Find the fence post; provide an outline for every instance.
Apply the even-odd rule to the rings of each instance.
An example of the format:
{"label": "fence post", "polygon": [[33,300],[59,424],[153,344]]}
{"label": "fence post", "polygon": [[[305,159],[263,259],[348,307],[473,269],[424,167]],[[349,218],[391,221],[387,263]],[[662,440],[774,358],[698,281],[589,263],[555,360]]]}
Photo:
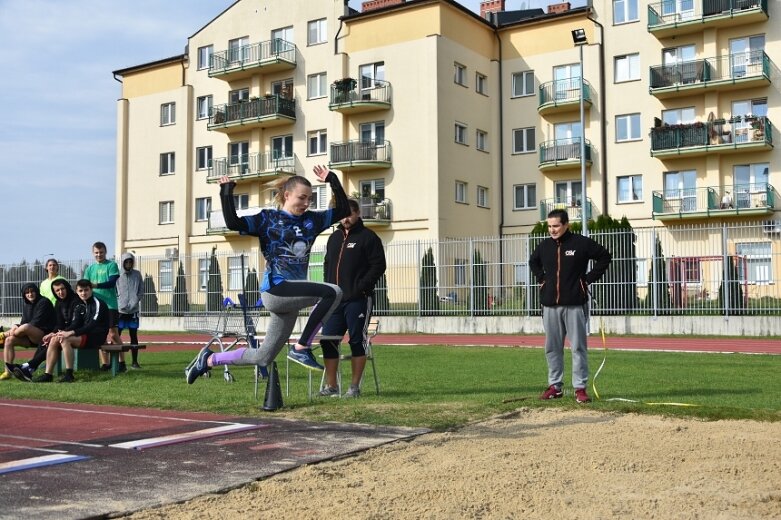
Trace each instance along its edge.
{"label": "fence post", "polygon": [[474,246],[473,239],[469,238],[468,242],[467,263],[467,271],[466,275],[470,289],[469,293],[470,297],[470,316],[475,317],[475,289],[476,291],[474,276]]}
{"label": "fence post", "polygon": [[531,255],[530,246],[530,234],[526,234],[524,241],[525,243],[526,263],[525,261],[526,266],[525,273],[526,283],[525,300],[526,316],[529,317],[531,316],[531,303],[532,279],[530,267],[529,263],[529,259]]}
{"label": "fence post", "polygon": [[422,306],[423,302],[421,297],[423,288],[421,284],[422,280],[423,267],[422,262],[421,247],[420,240],[417,240],[416,244],[417,248],[417,264],[419,269],[417,279],[419,286],[417,292],[418,298],[418,317],[420,318],[422,315]]}
{"label": "fence post", "polygon": [[656,229],[655,227],[651,229],[651,250],[652,254],[651,261],[652,259],[651,268],[651,289],[652,315],[657,318],[658,315],[657,295],[658,289],[658,280],[656,256],[657,251],[656,247],[657,239]]}
{"label": "fence post", "polygon": [[723,301],[724,313],[725,321],[728,321],[729,317],[730,299],[730,289],[731,287],[729,277],[730,270],[728,264],[729,258],[727,246],[727,232],[726,223],[722,223],[721,238],[722,256],[723,262],[722,266],[723,268],[722,291],[721,291],[724,296]]}

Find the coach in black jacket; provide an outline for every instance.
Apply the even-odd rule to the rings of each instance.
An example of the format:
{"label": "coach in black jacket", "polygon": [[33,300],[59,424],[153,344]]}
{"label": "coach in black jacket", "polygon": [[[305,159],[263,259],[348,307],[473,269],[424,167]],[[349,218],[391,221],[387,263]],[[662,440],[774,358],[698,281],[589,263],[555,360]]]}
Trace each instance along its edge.
{"label": "coach in black jacket", "polygon": [[[322,329],[323,336],[342,336],[348,331],[351,350],[352,380],[345,397],[359,397],[361,380],[366,361],[366,332],[370,319],[373,306],[373,294],[375,285],[386,270],[386,260],[382,242],[374,232],[364,226],[360,216],[360,205],[352,198],[349,202],[351,214],[341,220],[335,232],[329,237],[324,262],[325,281],[339,286],[343,293],[342,300]],[[320,393],[321,396],[339,396],[337,377],[339,358],[339,340],[321,340],[325,369],[325,385]]]}
{"label": "coach in black jacket", "polygon": [[[576,402],[583,403],[590,401],[586,389],[588,378],[587,340],[588,286],[598,280],[606,271],[611,261],[611,256],[607,249],[588,237],[574,234],[569,230],[569,219],[566,211],[557,208],[548,214],[547,221],[550,237],[542,241],[531,255],[529,262],[530,269],[540,284],[540,296],[543,309],[543,322],[546,334],[545,349],[548,367],[548,387],[540,397],[545,400],[563,397],[563,352],[565,336],[569,338],[572,354],[572,376]],[[592,270],[587,272],[590,260],[595,260]]]}

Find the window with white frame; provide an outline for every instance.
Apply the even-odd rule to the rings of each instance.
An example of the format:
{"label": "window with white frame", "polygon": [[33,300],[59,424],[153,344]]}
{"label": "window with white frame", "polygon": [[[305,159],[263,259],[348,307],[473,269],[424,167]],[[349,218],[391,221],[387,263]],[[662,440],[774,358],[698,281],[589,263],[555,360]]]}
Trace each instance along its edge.
{"label": "window with white frame", "polygon": [[285,99],[293,99],[294,87],[293,80],[292,78],[288,78],[283,80],[273,81],[271,84],[271,94],[280,96]]}
{"label": "window with white frame", "polygon": [[160,175],[170,175],[175,173],[175,152],[166,152],[160,154]]}
{"label": "window with white frame", "polygon": [[463,86],[467,86],[467,80],[466,73],[467,75],[467,70],[466,66],[456,62],[454,65],[454,81],[455,83]]}
{"label": "window with white frame", "polygon": [[233,64],[239,63],[249,58],[249,39],[248,35],[243,37],[229,40],[228,45],[228,61]]}
{"label": "window with white frame", "polygon": [[173,260],[160,260],[158,266],[159,278],[159,290],[162,292],[172,292],[174,287],[173,282]]}
{"label": "window with white frame", "polygon": [[318,185],[312,185],[312,199],[310,205],[310,209],[315,210],[324,210],[328,208],[327,187],[323,184]]}
{"label": "window with white frame", "polygon": [[326,18],[310,21],[308,23],[307,43],[309,46],[323,43],[327,42],[327,27]]}
{"label": "window with white frame", "polygon": [[308,156],[321,155],[327,153],[327,130],[316,130],[308,133]]}
{"label": "window with white frame", "polygon": [[196,119],[199,120],[204,119],[208,119],[210,115],[213,104],[213,95],[208,95],[206,96],[201,96],[197,98],[196,109]]}
{"label": "window with white frame", "polygon": [[526,184],[514,185],[514,196],[513,209],[520,210],[535,209],[537,204],[536,197],[536,184],[532,183],[533,184]]}
{"label": "window with white frame", "polygon": [[289,135],[271,137],[271,142],[272,156],[274,160],[293,157],[293,136],[289,134]]}
{"label": "window with white frame", "polygon": [[753,164],[737,164],[733,166],[733,203],[736,208],[763,208],[768,207],[769,163],[755,163]]}
{"label": "window with white frame", "polygon": [[164,201],[159,203],[159,224],[170,224],[174,223],[174,201]]}
{"label": "window with white frame", "polygon": [[468,261],[464,259],[460,259],[456,258],[454,262],[454,271],[453,275],[454,285],[459,286],[466,286],[467,282],[467,269]]}
{"label": "window with white frame", "polygon": [[326,73],[322,73],[312,74],[307,77],[307,95],[308,99],[315,99],[325,97],[327,94],[327,84]]}
{"label": "window with white frame", "polygon": [[467,203],[467,183],[460,181],[455,181],[455,201],[459,203]]}
{"label": "window with white frame", "polygon": [[642,189],[642,175],[629,175],[627,176],[621,176],[617,177],[617,201],[620,203],[642,201],[643,196]]}
{"label": "window with white frame", "polygon": [[476,72],[475,87],[476,92],[482,94],[487,95],[487,76],[478,72]]}
{"label": "window with white frame", "polygon": [[161,105],[160,120],[160,125],[163,126],[171,125],[175,124],[175,103],[171,102],[172,103],[165,103]]}
{"label": "window with white frame", "polygon": [[377,62],[375,63],[367,64],[359,66],[360,88],[362,90],[366,90],[375,88],[379,86],[377,82],[383,82],[385,79],[385,69],[384,62]]}
{"label": "window with white frame", "polygon": [[695,122],[695,107],[685,107],[676,109],[666,110],[662,111],[662,122],[667,125],[687,124]]}
{"label": "window with white frame", "polygon": [[525,128],[513,129],[513,154],[528,153],[536,151],[535,134],[535,128],[533,127]]}
{"label": "window with white frame", "polygon": [[243,282],[248,270],[247,261],[244,259],[244,269],[242,269],[242,257],[240,256],[228,257],[228,290],[234,291],[238,291],[242,290]]}
{"label": "window with white frame", "polygon": [[211,60],[213,53],[213,45],[209,45],[207,46],[199,47],[197,53],[197,69],[200,70],[209,68],[211,64]]}
{"label": "window with white frame", "polygon": [[455,143],[467,145],[467,126],[462,123],[457,122],[455,125]]}
{"label": "window with white frame", "polygon": [[241,101],[245,101],[249,100],[249,88],[243,88],[241,89],[233,90],[229,92],[229,104],[235,104]]}
{"label": "window with white frame", "polygon": [[638,286],[644,287],[648,285],[648,278],[649,272],[648,263],[648,259],[638,258],[635,263],[636,267],[636,282]]}
{"label": "window with white frame", "polygon": [[249,208],[249,194],[234,194],[233,197],[234,202],[234,206],[236,210],[245,210]]}
{"label": "window with white frame", "polygon": [[753,242],[749,243],[736,243],[736,256],[733,260],[736,264],[738,275],[740,281],[755,284],[768,284],[772,282],[772,246],[771,242]]}
{"label": "window with white frame", "polygon": [[206,221],[209,219],[209,215],[211,211],[211,197],[204,197],[202,198],[196,198],[195,203],[195,221]]}
{"label": "window with white frame", "polygon": [[212,157],[212,146],[207,146],[203,147],[196,147],[196,170],[203,170],[207,169],[211,167]]}
{"label": "window with white frame", "polygon": [[529,274],[528,263],[524,262],[519,263],[514,263],[514,281],[515,285],[521,285],[525,286],[529,281]]}
{"label": "window with white frame", "polygon": [[626,114],[616,116],[616,142],[642,140],[640,124],[640,116],[639,112],[634,114]]}
{"label": "window with white frame", "polygon": [[616,25],[639,20],[638,0],[613,0],[613,23]]}
{"label": "window with white frame", "polygon": [[614,82],[616,83],[636,80],[640,80],[640,56],[638,53],[628,54],[629,55],[617,56],[614,59]]}
{"label": "window with white frame", "polygon": [[687,170],[683,171],[677,171],[665,172],[663,175],[665,204],[669,211],[695,211],[697,207],[696,178],[696,170]]}
{"label": "window with white frame", "polygon": [[534,89],[535,82],[534,79],[534,73],[533,69],[528,71],[524,71],[512,74],[512,97],[517,97],[530,96],[535,94]]}
{"label": "window with white frame", "polygon": [[478,207],[489,208],[488,199],[488,188],[481,186],[477,186],[476,199],[476,203]]}
{"label": "window with white frame", "polygon": [[209,266],[210,258],[202,258],[198,260],[198,287],[199,291],[206,291],[208,287],[209,273]]}
{"label": "window with white frame", "polygon": [[476,132],[476,143],[475,145],[477,150],[483,151],[487,151],[487,140],[488,136],[487,132],[478,129]]}

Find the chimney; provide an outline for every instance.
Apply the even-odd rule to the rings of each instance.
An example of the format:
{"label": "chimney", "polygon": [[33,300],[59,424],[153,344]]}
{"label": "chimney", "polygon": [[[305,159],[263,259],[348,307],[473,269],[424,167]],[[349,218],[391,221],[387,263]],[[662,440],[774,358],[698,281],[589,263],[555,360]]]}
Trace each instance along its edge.
{"label": "chimney", "polygon": [[480,4],[480,18],[488,18],[489,13],[501,12],[505,11],[505,0],[483,0]]}
{"label": "chimney", "polygon": [[570,2],[563,2],[556,4],[550,4],[548,7],[548,14],[557,14],[566,12],[570,10],[571,6]]}
{"label": "chimney", "polygon": [[406,0],[367,0],[367,1],[362,2],[361,12],[366,12],[375,10],[386,7],[402,4]]}

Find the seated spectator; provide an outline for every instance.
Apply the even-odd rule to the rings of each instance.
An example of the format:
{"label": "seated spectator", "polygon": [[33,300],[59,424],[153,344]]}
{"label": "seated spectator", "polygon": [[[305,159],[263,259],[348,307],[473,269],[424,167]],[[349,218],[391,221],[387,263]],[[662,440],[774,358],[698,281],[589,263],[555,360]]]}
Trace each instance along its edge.
{"label": "seated spectator", "polygon": [[76,291],[80,300],[75,308],[72,321],[66,330],[58,332],[55,337],[50,340],[47,350],[46,370],[44,374],[35,378],[33,382],[51,382],[53,378],[53,370],[59,358],[61,348],[64,355],[65,365],[65,373],[57,382],[72,382],[76,380],[73,375],[74,349],[96,349],[103,345],[109,330],[110,322],[108,307],[103,301],[93,295],[93,285],[89,280],[81,279],[76,283]]}
{"label": "seated spectator", "polygon": [[52,290],[57,302],[54,307],[57,323],[55,330],[44,336],[33,357],[27,362],[20,365],[13,365],[9,367],[16,378],[30,383],[33,379],[33,374],[41,364],[45,363],[47,356],[47,348],[51,345],[58,349],[60,348],[57,332],[67,330],[72,321],[76,307],[82,302],[73,290],[67,280],[60,278],[52,282]]}
{"label": "seated spectator", "polygon": [[4,360],[6,364],[6,369],[0,376],[2,380],[11,378],[11,370],[15,356],[15,347],[19,346],[27,348],[37,347],[45,335],[52,331],[56,325],[56,319],[54,309],[50,301],[41,295],[38,286],[32,283],[24,284],[22,289],[23,305],[21,323],[13,326],[5,333],[4,346]]}

